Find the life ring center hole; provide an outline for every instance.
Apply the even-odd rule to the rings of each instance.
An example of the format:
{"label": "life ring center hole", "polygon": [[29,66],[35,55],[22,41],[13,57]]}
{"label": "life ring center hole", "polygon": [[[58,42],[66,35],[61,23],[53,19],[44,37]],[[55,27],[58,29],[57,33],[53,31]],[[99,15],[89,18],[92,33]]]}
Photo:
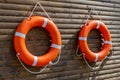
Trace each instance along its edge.
{"label": "life ring center hole", "polygon": [[49,40],[50,40],[49,34],[48,31],[40,27],[37,27],[33,28],[27,33],[26,38],[26,46],[29,52],[34,55],[36,56],[40,56],[45,54],[49,49],[50,45],[51,44]]}
{"label": "life ring center hole", "polygon": [[101,32],[99,30],[95,29],[94,29],[92,30],[91,30],[87,38],[87,42],[90,50],[97,53],[98,52],[101,50],[102,44],[102,39]]}

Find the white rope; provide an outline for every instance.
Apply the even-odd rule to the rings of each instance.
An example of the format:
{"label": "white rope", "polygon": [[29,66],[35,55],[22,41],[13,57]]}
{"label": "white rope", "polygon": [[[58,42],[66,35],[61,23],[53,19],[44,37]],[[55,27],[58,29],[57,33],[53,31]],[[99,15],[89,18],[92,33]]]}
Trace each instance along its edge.
{"label": "white rope", "polygon": [[[93,70],[93,67],[91,66],[90,65],[86,59],[84,54],[83,56],[84,60],[88,67]],[[109,60],[110,57],[106,56],[100,63],[98,66],[99,69],[102,64],[103,64],[104,60],[108,58]],[[112,53],[111,57],[113,55],[113,48],[111,48],[111,55]]]}
{"label": "white rope", "polygon": [[95,8],[91,8],[91,10],[95,11],[95,12],[97,16],[98,17],[99,17],[100,22],[102,19],[101,18],[96,11]]}
{"label": "white rope", "polygon": [[90,69],[93,69],[88,63],[84,55],[83,54],[83,58],[85,62]]}
{"label": "white rope", "polygon": [[[91,14],[91,8],[89,12],[90,13],[88,13],[86,22],[88,22],[89,19]],[[86,25],[86,24],[85,23],[85,25]]]}
{"label": "white rope", "polygon": [[106,58],[110,59],[111,55],[112,57],[114,53],[113,51],[113,48],[111,48],[110,53],[111,53],[110,57],[107,56]]}
{"label": "white rope", "polygon": [[29,20],[30,18],[33,14],[37,6],[39,5],[40,7],[46,15],[51,21],[53,21],[48,14],[44,8],[41,4],[40,2],[37,2],[34,7],[28,18]]}
{"label": "white rope", "polygon": [[30,18],[33,14],[38,4],[39,3],[36,3],[33,9],[28,18],[29,21],[30,19]]}
{"label": "white rope", "polygon": [[25,70],[32,74],[39,74],[43,72],[49,64],[48,64],[45,66],[43,67],[45,68],[41,69],[37,72],[30,71],[22,62],[20,59],[18,54],[16,54],[17,57],[20,63]]}
{"label": "white rope", "polygon": [[41,4],[40,2],[37,2],[46,15],[51,21],[53,21],[48,14],[44,8]]}
{"label": "white rope", "polygon": [[[86,59],[84,55],[83,54],[83,58],[88,67],[92,70],[93,70],[93,67],[91,66],[90,65]],[[103,62],[106,58],[106,56],[100,63],[98,66],[99,68],[101,66]]]}
{"label": "white rope", "polygon": [[22,62],[19,57],[20,54],[16,54],[17,57],[20,63],[24,69],[30,73],[35,74],[39,74],[43,72],[47,67],[50,63],[50,65],[56,65],[60,60],[61,50],[60,48],[60,53],[59,53],[57,61],[55,62],[50,61],[48,65],[47,63],[47,65],[43,67],[44,68],[37,72],[30,71]]}
{"label": "white rope", "polygon": [[91,8],[88,15],[87,16],[87,20],[86,21],[87,23],[91,15],[92,11],[95,11],[96,14],[100,21],[102,20],[98,14],[94,8]]}
{"label": "white rope", "polygon": [[56,65],[60,60],[61,52],[61,48],[58,56],[58,60],[57,58],[56,62],[54,62],[50,61],[51,66],[52,65]]}

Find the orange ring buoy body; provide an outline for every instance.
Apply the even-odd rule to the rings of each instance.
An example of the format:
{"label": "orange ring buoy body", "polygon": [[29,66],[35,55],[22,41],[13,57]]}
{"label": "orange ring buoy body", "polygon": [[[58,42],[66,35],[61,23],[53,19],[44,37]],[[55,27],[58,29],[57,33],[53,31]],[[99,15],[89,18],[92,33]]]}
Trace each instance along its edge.
{"label": "orange ring buoy body", "polygon": [[[105,58],[108,54],[110,50],[111,46],[111,36],[109,31],[103,22],[94,20],[91,20],[87,22],[86,25],[83,26],[79,33],[79,40],[78,41],[80,50],[83,54],[88,60],[93,61],[95,62],[100,61]],[[90,31],[94,29],[98,29],[103,35],[104,43],[101,50],[97,53],[92,52],[89,48],[87,42],[87,37]]]}
{"label": "orange ring buoy body", "polygon": [[[14,38],[14,46],[16,51],[19,56],[20,59],[25,63],[32,66],[36,66],[38,67],[47,65],[49,62],[55,60],[55,59],[59,53],[59,52],[61,48],[61,38],[60,33],[57,28],[55,24],[51,21],[46,18],[39,16],[32,16],[30,20],[26,19],[19,25],[16,31]],[[52,43],[47,53],[41,56],[35,56],[28,51],[25,44],[25,37],[28,32],[31,28],[38,27],[36,26],[41,27],[45,28],[50,34],[51,36]]]}

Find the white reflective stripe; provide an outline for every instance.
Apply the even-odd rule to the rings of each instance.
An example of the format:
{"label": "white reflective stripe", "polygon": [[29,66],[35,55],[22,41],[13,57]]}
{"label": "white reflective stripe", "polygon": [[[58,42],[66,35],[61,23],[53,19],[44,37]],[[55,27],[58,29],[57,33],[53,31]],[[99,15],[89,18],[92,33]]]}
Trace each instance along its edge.
{"label": "white reflective stripe", "polygon": [[51,44],[50,48],[51,47],[52,47],[56,48],[61,49],[61,46],[56,44]]}
{"label": "white reflective stripe", "polygon": [[18,32],[15,32],[15,36],[19,36],[20,37],[25,38],[26,35],[22,33]]}
{"label": "white reflective stripe", "polygon": [[87,37],[79,37],[79,40],[87,40]]}
{"label": "white reflective stripe", "polygon": [[84,27],[84,25],[81,25],[80,28]]}
{"label": "white reflective stripe", "polygon": [[96,57],[97,58],[93,61],[97,62],[99,57],[98,54],[95,53]]}
{"label": "white reflective stripe", "polygon": [[112,44],[112,42],[110,41],[105,40],[104,43],[107,44]]}
{"label": "white reflective stripe", "polygon": [[21,53],[17,53],[18,57],[20,54]]}
{"label": "white reflective stripe", "polygon": [[100,25],[100,21],[97,21],[98,25],[97,25],[96,29],[99,29]]}
{"label": "white reflective stripe", "polygon": [[45,28],[48,22],[48,19],[46,18],[44,18],[44,22],[42,26],[44,28]]}
{"label": "white reflective stripe", "polygon": [[34,56],[34,61],[32,65],[32,66],[36,66],[38,61],[38,57],[36,56]]}

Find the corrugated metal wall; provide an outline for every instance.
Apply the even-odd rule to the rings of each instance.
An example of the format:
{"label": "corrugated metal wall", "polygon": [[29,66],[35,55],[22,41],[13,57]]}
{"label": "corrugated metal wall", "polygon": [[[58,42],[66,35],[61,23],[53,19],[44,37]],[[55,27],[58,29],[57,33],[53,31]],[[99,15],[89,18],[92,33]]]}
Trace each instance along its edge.
{"label": "corrugated metal wall", "polygon": [[[46,79],[51,80],[96,80],[101,79],[101,80],[105,79],[112,80],[119,80],[120,78],[120,30],[120,1],[118,0],[39,0],[55,23],[59,29],[61,33],[62,39],[62,52],[60,62],[56,65],[52,66],[48,66],[48,67],[43,73],[35,75],[29,73],[22,67],[18,61],[18,60],[15,55],[15,51],[13,45],[13,38],[15,31],[17,27],[25,17],[29,16],[30,12],[33,8],[35,4],[36,0],[0,0],[0,80],[42,80]],[[102,19],[102,20],[108,27],[111,33],[112,39],[113,51],[113,55],[109,58],[111,59],[106,59],[100,68],[100,69],[97,67],[99,63],[93,63],[89,62],[94,68],[94,70],[90,70],[86,64],[82,57],[76,57],[75,53],[77,46],[77,39],[78,33],[80,29],[80,25],[84,24],[87,18],[88,13],[90,9],[91,8],[95,8],[97,13],[99,14]],[[35,28],[37,29],[33,29],[27,34],[26,44],[30,52],[31,52],[36,55],[44,54],[48,49],[50,44],[49,39],[50,39],[47,32],[43,29]],[[88,38],[89,47],[94,51],[96,52],[100,49],[101,45],[101,37],[98,31],[97,30],[93,30],[90,34]],[[35,12],[34,15],[40,15],[45,16],[45,15],[42,10],[38,7]],[[95,11],[92,12],[92,17],[95,19],[100,19],[95,15]],[[35,68],[31,67],[28,66],[28,68],[34,71],[40,70]]]}

